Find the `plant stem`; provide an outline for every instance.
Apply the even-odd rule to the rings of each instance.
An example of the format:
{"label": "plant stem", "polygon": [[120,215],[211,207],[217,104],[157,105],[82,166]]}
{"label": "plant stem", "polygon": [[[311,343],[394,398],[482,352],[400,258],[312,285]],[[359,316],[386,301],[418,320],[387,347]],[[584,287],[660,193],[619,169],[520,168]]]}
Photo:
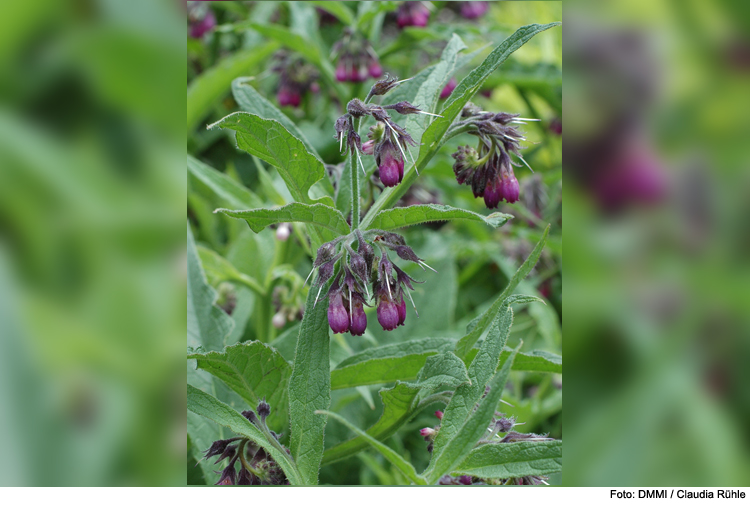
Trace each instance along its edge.
{"label": "plant stem", "polygon": [[351,198],[352,196],[351,223],[352,230],[359,228],[360,222],[360,204],[359,179],[359,175],[357,167],[358,166],[355,154],[357,150],[355,149],[351,149],[351,156],[350,154],[351,164],[350,168],[352,189]]}

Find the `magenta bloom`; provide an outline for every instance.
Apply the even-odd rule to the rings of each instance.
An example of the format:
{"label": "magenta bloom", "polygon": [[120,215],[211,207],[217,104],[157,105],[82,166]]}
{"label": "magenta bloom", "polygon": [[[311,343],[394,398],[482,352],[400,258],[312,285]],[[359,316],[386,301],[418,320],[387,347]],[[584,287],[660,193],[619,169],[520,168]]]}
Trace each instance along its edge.
{"label": "magenta bloom", "polygon": [[426,439],[432,437],[435,433],[436,431],[432,428],[424,428],[420,430],[420,435]]}
{"label": "magenta bloom", "polygon": [[426,6],[422,2],[414,1],[409,1],[401,4],[398,9],[397,16],[397,23],[400,29],[409,26],[414,26],[425,27],[427,24],[429,19],[430,13]]}
{"label": "magenta bloom", "polygon": [[378,321],[385,331],[390,331],[396,328],[399,322],[399,316],[398,309],[395,303],[386,296],[388,295],[380,295],[377,310]]}
{"label": "magenta bloom", "polygon": [[509,203],[515,203],[519,198],[519,183],[512,171],[508,171],[502,174],[501,191],[502,197]]}
{"label": "magenta bloom", "polygon": [[383,71],[382,67],[378,61],[374,60],[370,63],[369,68],[368,70],[371,78],[377,78],[382,75]]}
{"label": "magenta bloom", "polygon": [[448,98],[453,91],[457,85],[457,81],[455,77],[452,77],[442,90],[440,95],[440,99]]}
{"label": "magenta bloom", "polygon": [[216,24],[216,20],[213,12],[209,9],[203,19],[198,20],[191,22],[190,27],[190,38],[201,39],[206,33],[213,29]]}
{"label": "magenta bloom", "polygon": [[476,19],[480,17],[486,13],[489,7],[489,3],[485,1],[469,1],[461,3],[461,14],[464,18],[469,19]]}
{"label": "magenta bloom", "polygon": [[397,307],[399,319],[398,325],[400,326],[404,325],[405,320],[406,316],[406,306],[405,302],[402,298],[400,303],[397,303]]}
{"label": "magenta bloom", "polygon": [[395,186],[400,183],[403,178],[404,170],[404,160],[396,146],[390,140],[386,140],[381,147],[380,152],[376,157],[376,161],[379,171],[380,179],[384,186],[389,187]]}
{"label": "magenta bloom", "polygon": [[341,291],[331,292],[328,310],[328,321],[330,326],[334,333],[344,333],[348,331],[350,327],[350,318],[348,312],[344,306]]}
{"label": "magenta bloom", "polygon": [[337,65],[335,72],[335,76],[337,81],[342,82],[346,81],[347,77],[346,66],[343,58]]}
{"label": "magenta bloom", "polygon": [[365,333],[367,325],[367,318],[363,306],[364,301],[361,295],[355,292],[351,294],[352,296],[351,320],[350,333],[355,336],[359,336]]}
{"label": "magenta bloom", "polygon": [[498,176],[495,175],[488,180],[484,194],[484,200],[487,207],[491,209],[496,208],[503,197],[502,190],[502,184]]}
{"label": "magenta bloom", "polygon": [[300,105],[301,98],[299,93],[291,89],[286,87],[282,87],[277,94],[277,100],[281,106],[286,106],[290,105],[296,107]]}

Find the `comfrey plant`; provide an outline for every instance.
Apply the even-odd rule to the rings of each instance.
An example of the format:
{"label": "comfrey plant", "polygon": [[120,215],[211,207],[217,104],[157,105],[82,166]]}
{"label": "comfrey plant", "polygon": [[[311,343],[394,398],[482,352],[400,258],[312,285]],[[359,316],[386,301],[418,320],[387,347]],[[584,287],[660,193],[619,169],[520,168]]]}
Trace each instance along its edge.
{"label": "comfrey plant", "polygon": [[[327,166],[299,128],[251,86],[235,81],[232,91],[243,112],[232,113],[208,127],[231,130],[239,148],[276,169],[293,201],[281,206],[264,205],[243,189],[222,190],[221,198],[242,209],[218,209],[214,212],[245,221],[254,233],[275,229],[269,240],[278,250],[264,282],[234,269],[224,258],[196,245],[188,229],[188,358],[196,364],[188,370],[189,445],[203,474],[222,485],[317,485],[320,469],[372,447],[412,484],[538,484],[562,467],[562,441],[516,430],[516,419],[498,412],[511,371],[562,374],[561,358],[552,354],[507,348],[513,317],[513,306],[541,300],[512,293],[538,262],[547,238],[547,230],[489,307],[468,325],[466,334],[457,339],[433,337],[370,347],[343,358],[330,351],[332,340],[345,350],[361,341],[344,335],[363,336],[372,320],[368,342],[390,332],[406,324],[408,304],[418,310],[413,294],[424,295],[441,275],[410,276],[414,269],[433,270],[407,242],[400,229],[425,222],[476,221],[497,229],[513,218],[499,211],[486,215],[447,205],[425,204],[394,207],[442,148],[454,153],[456,178],[494,209],[502,198],[511,203],[520,198],[511,155],[521,159],[519,143],[524,138],[514,125],[526,121],[514,115],[484,112],[468,103],[487,78],[513,51],[554,24],[524,26],[491,52],[482,63],[454,86],[438,110],[441,93],[459,71],[458,56],[466,45],[454,34],[436,65],[406,81],[388,77],[375,83],[364,99],[340,98],[341,113],[332,128],[340,151],[346,158],[334,186],[327,180]],[[261,340],[303,312],[301,324],[278,339],[240,343],[228,342],[234,323],[215,303],[215,293],[207,283],[207,275],[251,289],[264,314],[256,320]],[[379,421],[364,431],[331,410],[331,390],[357,388],[360,392],[375,384],[387,385],[380,392],[383,408]],[[384,442],[425,409],[439,407],[440,425],[420,431],[429,442],[429,463],[422,472]],[[341,74],[329,66],[320,69],[330,85],[341,86],[335,79],[361,81],[373,75],[373,54],[348,31],[338,48]],[[216,191],[230,184],[226,178],[188,159],[188,167]],[[311,265],[283,266],[280,256],[294,244],[309,256]],[[352,431],[355,437],[325,447],[325,432],[332,418],[338,430]],[[449,140],[462,133],[477,136],[477,147],[450,147]],[[294,301],[309,281],[310,285],[303,309]],[[277,279],[288,282],[288,296],[274,287]],[[364,184],[381,193],[363,196]],[[271,185],[263,166],[258,163],[259,174]],[[234,318],[241,312],[239,293]],[[202,458],[217,458],[215,465]]]}

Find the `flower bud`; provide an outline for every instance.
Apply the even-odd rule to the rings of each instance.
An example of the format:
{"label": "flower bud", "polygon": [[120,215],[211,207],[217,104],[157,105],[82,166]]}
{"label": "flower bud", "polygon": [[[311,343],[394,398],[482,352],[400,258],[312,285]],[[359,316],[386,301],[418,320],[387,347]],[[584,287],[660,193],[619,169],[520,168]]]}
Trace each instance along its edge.
{"label": "flower bud", "polygon": [[438,410],[433,414],[440,420],[442,420],[443,416],[443,412],[439,410]]}
{"label": "flower bud", "polygon": [[317,252],[316,259],[313,265],[314,269],[325,263],[333,259],[335,255],[335,244],[331,242],[327,242],[320,246]]}
{"label": "flower bud", "polygon": [[286,323],[286,317],[283,312],[279,311],[272,318],[272,323],[273,325],[276,329],[280,329],[284,327]]}
{"label": "flower bud", "polygon": [[398,82],[397,78],[386,75],[386,77],[376,82],[372,87],[370,91],[369,96],[380,96],[385,94],[389,91],[397,86]]}
{"label": "flower bud", "polygon": [[265,397],[260,400],[257,406],[257,412],[261,419],[262,423],[265,423],[265,419],[270,415],[271,409],[270,405],[266,402]]}
{"label": "flower bud", "polygon": [[260,423],[255,413],[251,410],[246,410],[241,412],[242,415],[247,419],[254,425],[259,426]]}
{"label": "flower bud", "polygon": [[344,333],[348,331],[350,326],[350,319],[346,309],[344,306],[341,292],[340,290],[333,292],[329,296],[328,319],[329,325],[335,334],[340,333]]}
{"label": "flower bud", "polygon": [[392,300],[388,298],[387,294],[383,294],[381,293],[378,298],[377,315],[378,321],[384,330],[390,331],[396,328],[399,324],[399,317],[398,308]]}
{"label": "flower bud", "polygon": [[[398,322],[398,326],[403,326],[405,321],[406,315],[406,306],[405,302],[403,298],[401,298],[400,303],[397,302]],[[402,297],[401,295],[399,296]]]}
{"label": "flower bud", "polygon": [[366,142],[362,144],[362,153],[368,155],[373,155],[375,143],[373,140],[367,140]]}
{"label": "flower bud", "polygon": [[289,224],[285,223],[281,223],[278,227],[276,231],[276,239],[279,241],[287,241],[291,232]]}
{"label": "flower bud", "polygon": [[350,333],[355,336],[359,336],[365,333],[367,325],[367,318],[363,308],[364,300],[362,296],[358,293],[354,292],[351,293],[352,297],[351,320]]}
{"label": "flower bud", "polygon": [[424,440],[428,440],[432,438],[436,432],[433,428],[424,428],[420,430],[420,435],[426,439]]}
{"label": "flower bud", "polygon": [[455,77],[451,77],[449,81],[442,90],[440,94],[440,100],[445,99],[449,97],[452,92],[453,92],[457,85],[457,81]]}
{"label": "flower bud", "polygon": [[378,166],[380,178],[383,185],[387,187],[393,187],[400,183],[403,177],[404,169],[404,163],[403,158],[398,150],[390,139],[382,143],[380,151],[376,156],[376,162]]}
{"label": "flower bud", "polygon": [[461,475],[463,476],[459,476],[458,481],[461,485],[471,485],[472,483],[472,477],[467,475]]}
{"label": "flower bud", "polygon": [[374,78],[378,78],[379,77],[383,74],[383,70],[381,65],[380,64],[377,60],[372,60],[372,61],[369,66],[368,70],[370,77]]}
{"label": "flower bud", "polygon": [[502,197],[502,188],[500,179],[496,175],[489,179],[484,192],[484,200],[487,207],[493,209],[497,207]]}
{"label": "flower bud", "polygon": [[237,476],[235,468],[235,461],[233,460],[222,472],[221,476],[219,480],[215,485],[235,485]]}

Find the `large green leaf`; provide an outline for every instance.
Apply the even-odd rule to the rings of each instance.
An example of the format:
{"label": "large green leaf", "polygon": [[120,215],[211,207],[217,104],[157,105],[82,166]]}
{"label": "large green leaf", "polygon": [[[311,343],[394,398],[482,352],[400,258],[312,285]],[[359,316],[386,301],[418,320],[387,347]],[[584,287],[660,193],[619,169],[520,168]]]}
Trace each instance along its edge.
{"label": "large green leaf", "polygon": [[[443,109],[440,114],[443,118],[436,118],[427,128],[422,137],[422,145],[417,162],[417,168],[424,169],[426,165],[438,151],[445,136],[451,124],[460,113],[463,107],[480,88],[485,80],[515,51],[537,34],[552,27],[559,25],[559,22],[545,25],[532,24],[522,27],[515,32],[494,49],[479,67],[475,68],[469,75],[462,80],[447,100]],[[363,221],[363,226],[368,226],[379,211],[395,206],[397,200],[405,194],[416,179],[416,174],[410,170],[406,171],[402,182],[394,188],[390,188],[381,195],[374,204]]]}
{"label": "large green leaf", "polygon": [[327,315],[328,299],[326,295],[315,305],[315,291],[311,290],[307,298],[304,317],[299,332],[293,370],[289,387],[291,431],[290,444],[292,455],[296,461],[305,484],[317,485],[319,468],[323,454],[326,417],[315,415],[315,411],[328,409],[330,402],[330,376],[329,349],[330,345]]}
{"label": "large green leaf", "polygon": [[377,450],[392,464],[396,467],[414,484],[426,484],[424,480],[416,472],[413,466],[401,456],[388,446],[377,440],[361,430],[339,415],[331,412],[323,411],[318,412],[334,418],[346,426],[362,438]]}
{"label": "large green leaf", "polygon": [[352,25],[355,19],[353,13],[343,2],[325,1],[310,1],[309,4],[315,5],[323,9],[333,15],[346,25]]}
{"label": "large green leaf", "polygon": [[226,313],[214,304],[218,294],[207,284],[196,249],[192,233],[188,222],[187,231],[187,347],[189,352],[220,350],[224,347],[225,341],[233,326],[233,321]]}
{"label": "large green leaf", "polygon": [[401,207],[380,211],[365,229],[373,229],[392,230],[421,223],[438,221],[461,220],[482,221],[495,228],[500,227],[514,216],[498,212],[485,216],[466,210],[449,206],[434,204],[424,204],[405,207]]}
{"label": "large green leaf", "polygon": [[[480,400],[485,392],[485,386],[496,371],[501,361],[501,354],[508,337],[513,318],[513,313],[509,306],[513,303],[522,303],[535,301],[536,297],[512,296],[503,303],[492,322],[487,336],[478,350],[469,367],[470,384],[464,385],[457,390],[445,410],[441,425],[441,429],[435,439],[434,444],[435,453],[439,454],[442,450],[458,433],[471,413],[475,404]],[[505,364],[512,355],[506,355]]]}
{"label": "large green leaf", "polygon": [[[489,390],[479,402],[477,407],[474,411],[474,404],[470,405],[471,410],[463,424],[459,426],[453,437],[440,448],[435,445],[429,466],[423,475],[427,480],[429,484],[435,484],[439,478],[455,469],[470,452],[481,438],[487,432],[487,428],[494,414],[510,372],[517,348],[510,356],[489,383]],[[438,435],[438,437],[443,430],[447,409]],[[455,394],[450,403],[454,404]]]}
{"label": "large green leaf", "polygon": [[193,80],[187,90],[187,130],[189,134],[204,117],[208,115],[211,106],[227,92],[233,79],[248,72],[277,50],[280,45],[275,42],[269,42],[260,47],[256,47],[240,51],[226,58]]}
{"label": "large green leaf", "polygon": [[495,316],[502,305],[505,301],[515,289],[518,284],[531,272],[540,257],[549,233],[549,226],[547,226],[540,240],[532,251],[527,259],[513,276],[505,289],[486,312],[471,322],[467,328],[467,334],[458,341],[456,345],[456,353],[460,358],[466,356]]}
{"label": "large green leaf", "polygon": [[[384,408],[380,419],[365,432],[373,438],[382,442],[392,435],[423,408],[438,400],[447,400],[443,397],[437,398],[436,393],[455,389],[469,380],[461,360],[451,353],[445,353],[428,357],[423,368],[424,372],[418,373],[418,380],[414,383],[397,382],[392,388],[380,390],[380,393]],[[357,437],[327,449],[322,460],[324,465],[353,455],[370,445],[363,437]]]}
{"label": "large green leaf", "polygon": [[275,349],[257,341],[225,347],[223,352],[210,352],[203,354],[192,354],[187,357],[196,359],[197,367],[206,371],[219,378],[244,399],[253,409],[264,396],[272,409],[268,424],[280,433],[287,431],[288,400],[287,389],[292,368]]}
{"label": "large green leaf", "polygon": [[562,440],[551,441],[500,443],[485,444],[473,449],[453,472],[457,474],[465,474],[485,478],[513,478],[534,475],[546,475],[562,471]]}
{"label": "large green leaf", "polygon": [[207,186],[218,196],[232,207],[238,209],[258,208],[263,205],[262,200],[252,191],[239,184],[226,174],[220,172],[200,161],[192,156],[187,155],[187,170],[198,180]]}
{"label": "large green leaf", "polygon": [[[434,113],[437,106],[439,96],[444,86],[454,72],[457,62],[458,53],[467,47],[458,35],[453,34],[443,51],[439,62],[421,84],[412,102],[424,111]],[[430,123],[432,117],[424,115],[408,116],[405,127],[413,139],[419,144],[426,128]]]}
{"label": "large green leaf", "polygon": [[319,154],[296,124],[272,103],[255,90],[252,86],[246,82],[251,79],[244,77],[240,77],[232,81],[231,89],[235,100],[242,110],[259,116],[263,118],[275,120],[279,122],[293,135],[303,142],[310,153],[320,159]]}
{"label": "large green leaf", "polygon": [[213,284],[226,281],[232,281],[246,286],[258,294],[262,296],[266,295],[266,290],[256,279],[238,271],[230,261],[207,247],[198,247],[198,253],[203,265],[204,271]]}
{"label": "large green leaf", "polygon": [[428,338],[371,348],[351,356],[340,363],[331,373],[332,389],[338,389],[364,385],[379,384],[400,380],[405,381],[416,379],[417,375],[424,365],[428,357],[449,349],[454,345],[455,340],[446,338]]}
{"label": "large green leaf", "polygon": [[188,384],[187,389],[187,402],[188,410],[231,430],[237,434],[248,438],[265,449],[283,470],[292,485],[303,484],[303,480],[289,455],[281,448],[268,440],[267,436],[257,428],[238,412],[209,394]]}
{"label": "large green leaf", "polygon": [[209,128],[219,127],[236,131],[236,140],[239,148],[264,160],[276,168],[284,180],[295,202],[311,203],[308,193],[310,187],[325,176],[324,164],[306,149],[304,144],[278,121],[263,118],[254,114],[237,112],[229,115],[209,126]]}
{"label": "large green leaf", "polygon": [[257,233],[267,226],[284,222],[300,222],[317,225],[327,229],[338,235],[345,235],[350,233],[350,227],[339,211],[323,204],[307,204],[296,202],[279,207],[268,209],[237,210],[217,209],[216,213],[223,213],[231,217],[246,220],[250,228]]}

